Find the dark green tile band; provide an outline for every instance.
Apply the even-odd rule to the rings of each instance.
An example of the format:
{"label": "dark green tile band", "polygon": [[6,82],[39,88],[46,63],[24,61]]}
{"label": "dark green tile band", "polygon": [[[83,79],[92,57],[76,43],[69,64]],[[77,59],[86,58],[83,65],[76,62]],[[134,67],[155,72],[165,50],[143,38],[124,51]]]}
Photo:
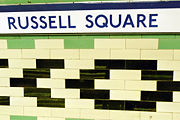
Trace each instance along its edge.
{"label": "dark green tile band", "polygon": [[32,39],[8,39],[7,41],[8,49],[34,49],[35,47],[35,41]]}
{"label": "dark green tile band", "polygon": [[159,47],[157,48],[162,49],[180,49],[180,39],[160,39],[159,42]]}
{"label": "dark green tile band", "polygon": [[19,116],[11,115],[10,118],[10,120],[37,120],[37,117],[33,116]]}

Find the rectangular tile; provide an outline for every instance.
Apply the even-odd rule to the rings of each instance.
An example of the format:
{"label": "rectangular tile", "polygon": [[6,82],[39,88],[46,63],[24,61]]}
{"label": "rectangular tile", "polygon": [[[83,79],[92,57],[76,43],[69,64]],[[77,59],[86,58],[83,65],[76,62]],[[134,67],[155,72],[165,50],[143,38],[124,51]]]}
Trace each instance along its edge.
{"label": "rectangular tile", "polygon": [[64,120],[95,120],[93,119],[86,119],[74,118],[67,118]]}
{"label": "rectangular tile", "polygon": [[41,98],[45,97],[46,98],[50,98],[51,96],[51,89],[49,88],[24,88],[24,97],[36,97]]}
{"label": "rectangular tile", "polygon": [[72,98],[76,99],[80,99],[80,89],[51,89],[51,98],[66,98],[64,99],[69,98],[71,98],[74,99]]}
{"label": "rectangular tile", "polygon": [[80,98],[83,99],[109,99],[110,98],[110,94],[109,90],[97,90],[85,89],[81,89],[80,92]]}
{"label": "rectangular tile", "polygon": [[159,41],[159,45],[158,49],[180,49],[179,43],[180,45],[180,39],[160,39]]}
{"label": "rectangular tile", "polygon": [[62,59],[36,59],[36,67],[39,68],[52,68],[55,69],[53,68],[63,69],[64,67],[64,60]]}
{"label": "rectangular tile", "polygon": [[165,80],[172,81],[173,79],[173,71],[144,71],[144,69],[141,73],[142,76],[141,77],[142,80]]}
{"label": "rectangular tile", "polygon": [[94,109],[94,100],[90,99],[65,99],[65,104],[66,102],[65,107],[67,109]]}
{"label": "rectangular tile", "polygon": [[77,79],[66,79],[65,82],[65,87],[68,88],[76,88],[81,89],[85,88],[92,89],[94,88],[94,80],[83,80],[79,79],[81,80]]}
{"label": "rectangular tile", "polygon": [[109,79],[109,70],[80,70],[80,76],[81,80],[86,80],[101,79]]}
{"label": "rectangular tile", "polygon": [[111,49],[111,54],[110,55],[112,56],[109,56],[113,59],[141,59],[141,51],[143,50],[133,49]]}
{"label": "rectangular tile", "polygon": [[95,100],[95,109],[99,109],[110,110],[125,110],[125,102],[124,101],[110,100]]}
{"label": "rectangular tile", "polygon": [[39,68],[37,69],[23,69],[23,74],[24,78],[50,78],[50,69],[44,68],[46,69],[42,68],[43,69]]}
{"label": "rectangular tile", "polygon": [[10,120],[37,120],[37,117],[33,116],[21,116],[11,115],[10,118]]}
{"label": "rectangular tile", "polygon": [[165,92],[151,91],[141,91],[141,100],[146,101],[161,101],[172,102],[173,100],[173,93],[171,92]]}
{"label": "rectangular tile", "polygon": [[0,96],[0,105],[10,105],[10,97],[8,96]]}
{"label": "rectangular tile", "polygon": [[28,107],[26,106],[32,107],[36,107],[37,105],[37,98],[35,97],[10,97],[10,105],[13,106],[17,106]]}
{"label": "rectangular tile", "polygon": [[33,39],[8,39],[7,41],[8,49],[34,49],[35,47],[35,43]]}
{"label": "rectangular tile", "polygon": [[0,59],[0,68],[8,68],[9,67],[8,64],[8,59]]}
{"label": "rectangular tile", "polygon": [[55,108],[53,107],[65,108],[65,99],[61,98],[37,98],[37,106],[40,107],[52,107]]}
{"label": "rectangular tile", "polygon": [[64,47],[64,40],[62,39],[35,39],[35,48],[38,49],[63,49]]}
{"label": "rectangular tile", "polygon": [[162,91],[180,91],[180,82],[178,81],[158,81],[157,84],[157,90]]}
{"label": "rectangular tile", "polygon": [[10,78],[10,87],[37,87],[37,82],[35,78]]}
{"label": "rectangular tile", "polygon": [[64,48],[67,49],[93,49],[94,47],[94,40],[92,39],[65,39],[64,42]]}
{"label": "rectangular tile", "polygon": [[140,111],[147,111],[156,112],[156,102],[151,102],[137,101],[125,101],[125,110]]}
{"label": "rectangular tile", "polygon": [[0,39],[0,49],[7,49],[7,40]]}

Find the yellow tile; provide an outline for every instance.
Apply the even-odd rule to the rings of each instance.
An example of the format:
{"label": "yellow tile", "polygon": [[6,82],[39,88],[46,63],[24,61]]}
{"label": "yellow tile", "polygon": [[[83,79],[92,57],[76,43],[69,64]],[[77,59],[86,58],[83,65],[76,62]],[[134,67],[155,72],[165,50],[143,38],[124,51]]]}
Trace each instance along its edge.
{"label": "yellow tile", "polygon": [[173,113],[173,120],[180,120],[180,113]]}
{"label": "yellow tile", "polygon": [[27,116],[39,116],[50,117],[51,115],[51,108],[41,107],[24,107],[24,115]]}
{"label": "yellow tile", "polygon": [[84,59],[88,60],[91,59],[89,60],[96,59],[109,59],[110,57],[110,49],[80,49],[80,59]]}
{"label": "yellow tile", "polygon": [[71,109],[66,108],[65,111],[65,118],[80,118],[80,113],[82,109],[75,109],[71,108]]}
{"label": "yellow tile", "polygon": [[7,40],[0,40],[0,49],[7,49]]}
{"label": "yellow tile", "polygon": [[90,99],[92,100],[88,99],[65,99],[65,104],[66,102],[65,107],[66,108],[73,108],[84,109],[88,109],[86,108],[90,109],[94,109],[94,100]]}
{"label": "yellow tile", "polygon": [[152,91],[156,91],[157,89],[157,82],[155,81],[125,81],[125,89],[128,90],[143,90]]}
{"label": "yellow tile", "polygon": [[80,99],[80,89],[51,89],[51,97],[54,98],[73,98]]}
{"label": "yellow tile", "polygon": [[70,79],[79,79],[80,77],[80,71],[77,69],[51,69],[51,78],[55,78]]}
{"label": "yellow tile", "polygon": [[174,60],[180,60],[180,50],[174,50]]}
{"label": "yellow tile", "polygon": [[136,50],[124,49],[126,50],[120,49],[112,49],[111,52],[111,58],[114,59],[140,59],[140,50]]}
{"label": "yellow tile", "polygon": [[141,71],[139,70],[110,70],[110,79],[126,80],[141,80]]}
{"label": "yellow tile", "polygon": [[29,58],[44,59],[49,59],[50,57],[50,53],[49,49],[22,49],[22,58]]}
{"label": "yellow tile", "polygon": [[158,63],[158,70],[180,70],[180,61],[169,61],[163,60],[159,60]]}
{"label": "yellow tile", "polygon": [[68,69],[94,69],[94,60],[65,60],[65,68]]}
{"label": "yellow tile", "polygon": [[65,80],[63,79],[56,79],[42,78],[37,78],[37,87],[40,88],[65,88]]}
{"label": "yellow tile", "polygon": [[10,69],[8,70],[9,74],[9,77],[18,78],[23,78],[23,70],[21,69]]}
{"label": "yellow tile", "polygon": [[180,102],[180,92],[173,92],[173,102]]}
{"label": "yellow tile", "polygon": [[35,42],[35,48],[62,48],[63,50],[64,46],[64,39],[36,39]]}
{"label": "yellow tile", "polygon": [[113,100],[136,100],[140,101],[141,97],[141,92],[139,91],[135,91],[121,90],[110,90],[110,99]]}
{"label": "yellow tile", "polygon": [[24,95],[24,88],[22,87],[11,87],[9,88],[10,94],[10,96],[17,97],[23,97]]}
{"label": "yellow tile", "polygon": [[0,49],[0,58],[21,58],[22,54],[21,56],[21,50],[19,49]]}
{"label": "yellow tile", "polygon": [[5,115],[11,115],[10,110],[10,106],[8,106],[0,105],[0,116]]}
{"label": "yellow tile", "polygon": [[173,56],[174,54],[173,50],[141,50],[141,59],[145,59],[156,60],[173,60]]}
{"label": "yellow tile", "polygon": [[9,87],[0,87],[0,96],[10,96],[10,91]]}
{"label": "yellow tile", "polygon": [[25,107],[21,106],[10,106],[10,109],[9,114],[12,115],[22,115],[20,116],[24,115],[24,110],[23,112],[24,109],[23,108]]}
{"label": "yellow tile", "polygon": [[9,68],[36,68],[36,60],[34,59],[9,59]]}
{"label": "yellow tile", "polygon": [[112,89],[124,89],[124,80],[104,80],[100,79],[102,80],[95,80],[95,89],[109,89],[107,90]]}
{"label": "yellow tile", "polygon": [[173,81],[180,81],[180,71],[174,71],[173,74]]}
{"label": "yellow tile", "polygon": [[157,102],[156,108],[157,106],[156,110],[157,108],[157,112],[180,112],[180,108],[179,110],[180,106],[180,103],[166,102]]}
{"label": "yellow tile", "polygon": [[120,117],[121,119],[122,120],[140,120],[140,112],[136,111],[110,111],[110,119],[113,120],[119,120]]}
{"label": "yellow tile", "polygon": [[126,39],[126,48],[129,49],[158,49],[158,39]]}
{"label": "yellow tile", "polygon": [[36,107],[37,105],[37,97],[10,97],[10,105],[13,106],[23,106],[23,107],[25,106],[34,107],[32,106]]}
{"label": "yellow tile", "polygon": [[95,48],[125,48],[125,39],[94,39],[94,42]]}
{"label": "yellow tile", "polygon": [[65,117],[65,108],[53,108],[52,107],[51,112],[52,117]]}
{"label": "yellow tile", "polygon": [[79,50],[75,49],[52,49],[51,51],[50,49],[51,59],[65,59],[74,60],[75,58],[75,60],[79,59]]}
{"label": "yellow tile", "polygon": [[152,112],[141,112],[141,119],[139,120],[173,120],[172,117],[173,116],[172,113],[166,113]]}
{"label": "yellow tile", "polygon": [[6,87],[10,86],[10,79],[8,78],[0,78],[0,86],[2,87]]}
{"label": "yellow tile", "polygon": [[6,115],[1,115],[0,118],[0,120],[10,120],[10,116]]}
{"label": "yellow tile", "polygon": [[81,112],[81,117],[80,118],[84,119],[88,119],[103,120],[109,120],[110,118],[110,112],[107,110],[100,110],[86,109],[82,109]]}

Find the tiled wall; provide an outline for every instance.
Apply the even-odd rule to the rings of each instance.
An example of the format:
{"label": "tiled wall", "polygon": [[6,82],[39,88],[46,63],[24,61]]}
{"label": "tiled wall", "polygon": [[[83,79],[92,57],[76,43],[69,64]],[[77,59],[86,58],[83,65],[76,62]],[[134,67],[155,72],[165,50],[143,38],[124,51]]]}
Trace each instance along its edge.
{"label": "tiled wall", "polygon": [[0,120],[180,120],[180,34],[124,34],[114,35],[106,34],[104,35],[36,35],[26,36],[21,35],[7,36],[1,35],[0,38]]}

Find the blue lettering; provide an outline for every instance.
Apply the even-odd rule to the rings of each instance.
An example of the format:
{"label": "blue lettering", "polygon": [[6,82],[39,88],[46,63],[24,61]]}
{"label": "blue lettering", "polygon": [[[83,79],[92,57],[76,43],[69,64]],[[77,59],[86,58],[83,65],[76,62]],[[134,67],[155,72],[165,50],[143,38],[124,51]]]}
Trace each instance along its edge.
{"label": "blue lettering", "polygon": [[8,17],[8,21],[9,29],[13,29],[11,28],[11,24],[16,30],[17,28],[15,25],[15,18],[13,17]]}
{"label": "blue lettering", "polygon": [[[132,25],[130,26],[135,27],[130,14],[129,13],[126,17],[125,21],[123,25],[123,28],[127,27],[125,26],[128,25]],[[128,23],[128,21],[129,21],[129,22]]]}
{"label": "blue lettering", "polygon": [[146,16],[143,14],[138,14],[137,17],[137,27],[140,27],[140,23],[145,27],[147,27],[144,22],[146,20]]}
{"label": "blue lettering", "polygon": [[86,20],[91,24],[89,25],[86,24],[87,29],[88,28],[92,28],[94,24],[93,23],[89,18],[90,18],[94,17],[91,15],[87,15],[86,18]]}
{"label": "blue lettering", "polygon": [[26,25],[24,26],[21,25],[21,20],[19,16],[18,18],[18,23],[20,27],[20,28],[25,29],[27,29],[29,25],[29,21],[27,16],[26,18],[26,23],[25,21]]}
{"label": "blue lettering", "polygon": [[76,26],[72,26],[71,23],[71,18],[68,14],[68,24],[69,28],[76,28]]}
{"label": "blue lettering", "polygon": [[117,28],[120,27],[121,23],[121,15],[119,15],[119,23],[116,25],[114,25],[112,21],[114,21],[112,19],[112,15],[110,15],[110,24],[113,28]]}
{"label": "blue lettering", "polygon": [[32,23],[36,24],[33,26],[34,25],[30,26],[34,29],[37,29],[38,27],[38,23],[34,20],[37,20],[37,17],[36,16],[32,16],[31,19]]}
{"label": "blue lettering", "polygon": [[57,26],[54,26],[51,24],[55,23],[55,20],[51,20],[57,17],[55,16],[49,16],[49,28],[57,28]]}
{"label": "blue lettering", "polygon": [[[98,26],[100,28],[108,27],[108,18],[104,15],[99,15],[95,18],[95,22],[96,26]],[[101,24],[103,25],[99,25],[98,23],[98,20],[99,18],[103,18],[105,21]]]}
{"label": "blue lettering", "polygon": [[67,28],[67,26],[63,26],[62,23],[61,16],[59,16],[59,28]]}
{"label": "blue lettering", "polygon": [[158,25],[153,25],[152,22],[156,22],[158,20],[152,17],[155,17],[159,15],[157,14],[150,14],[149,17],[149,27],[158,27]]}
{"label": "blue lettering", "polygon": [[47,28],[47,23],[43,20],[47,18],[45,16],[41,16],[40,18],[40,22],[44,24],[44,26],[42,25],[40,25],[40,28],[45,29]]}

